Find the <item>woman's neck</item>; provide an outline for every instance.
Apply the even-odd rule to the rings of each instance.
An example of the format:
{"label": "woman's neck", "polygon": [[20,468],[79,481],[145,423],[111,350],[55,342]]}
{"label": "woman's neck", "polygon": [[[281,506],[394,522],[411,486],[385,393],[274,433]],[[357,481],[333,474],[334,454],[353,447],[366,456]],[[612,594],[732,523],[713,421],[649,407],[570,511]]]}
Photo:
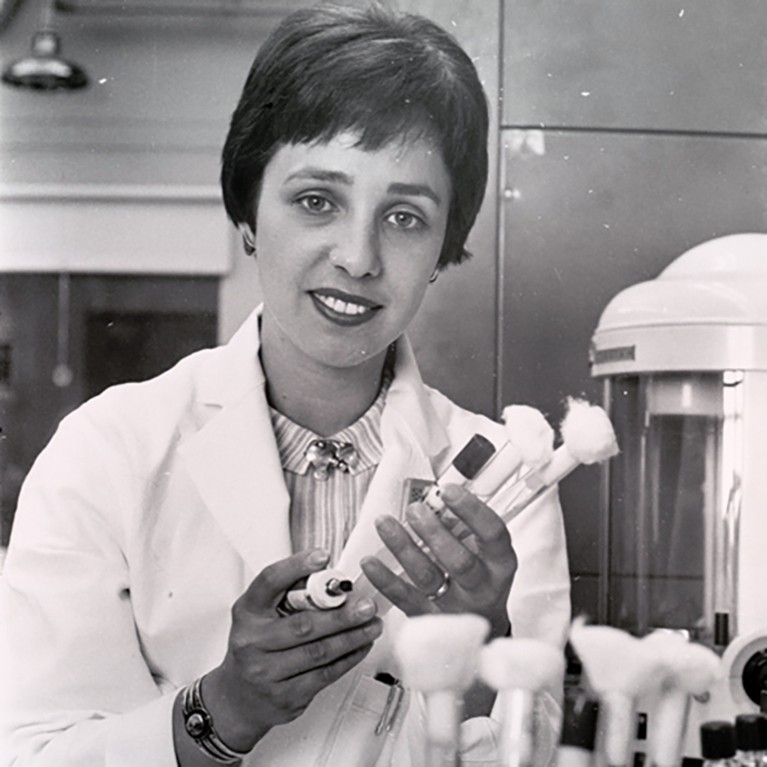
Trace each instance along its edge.
{"label": "woman's neck", "polygon": [[267,395],[270,405],[296,423],[322,436],[330,436],[352,424],[369,409],[379,392],[386,355],[385,351],[373,359],[352,367],[331,367],[304,357],[301,365],[268,342],[262,343],[260,355],[267,382]]}

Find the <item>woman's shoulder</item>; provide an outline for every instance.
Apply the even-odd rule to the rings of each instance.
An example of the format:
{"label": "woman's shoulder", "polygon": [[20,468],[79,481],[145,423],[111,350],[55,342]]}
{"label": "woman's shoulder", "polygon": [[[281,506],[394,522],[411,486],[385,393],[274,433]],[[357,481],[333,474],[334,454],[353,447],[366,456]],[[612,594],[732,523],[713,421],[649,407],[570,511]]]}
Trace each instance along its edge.
{"label": "woman's shoulder", "polygon": [[96,411],[113,411],[117,408],[142,408],[160,406],[183,407],[185,403],[194,398],[201,375],[211,366],[215,366],[221,347],[198,350],[183,358],[166,370],[146,380],[123,382],[110,386],[84,403],[82,409]]}
{"label": "woman's shoulder", "polygon": [[147,380],[121,383],[111,386],[83,403],[62,420],[58,430],[97,434],[112,445],[136,443],[145,446],[154,439],[166,441],[185,429],[185,425],[199,420],[199,384],[216,367],[220,348],[199,350],[183,358],[166,371]]}

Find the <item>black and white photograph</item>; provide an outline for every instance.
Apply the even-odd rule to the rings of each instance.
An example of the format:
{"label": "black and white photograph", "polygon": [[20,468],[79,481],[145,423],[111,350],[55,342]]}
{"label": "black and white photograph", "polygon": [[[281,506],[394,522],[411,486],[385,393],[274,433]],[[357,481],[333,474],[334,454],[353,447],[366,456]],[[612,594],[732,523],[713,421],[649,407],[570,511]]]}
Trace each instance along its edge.
{"label": "black and white photograph", "polygon": [[767,483],[767,146],[767,3],[763,0],[0,0],[0,767],[767,767]]}

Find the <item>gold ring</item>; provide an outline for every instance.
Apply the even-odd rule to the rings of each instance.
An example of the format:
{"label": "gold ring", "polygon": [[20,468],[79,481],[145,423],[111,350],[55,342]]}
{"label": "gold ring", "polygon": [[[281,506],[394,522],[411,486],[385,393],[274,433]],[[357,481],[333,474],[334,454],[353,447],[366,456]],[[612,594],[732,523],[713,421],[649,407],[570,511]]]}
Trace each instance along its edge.
{"label": "gold ring", "polygon": [[426,595],[430,601],[437,601],[446,594],[450,587],[451,581],[449,573],[445,572],[443,575],[443,580],[442,582],[435,592]]}

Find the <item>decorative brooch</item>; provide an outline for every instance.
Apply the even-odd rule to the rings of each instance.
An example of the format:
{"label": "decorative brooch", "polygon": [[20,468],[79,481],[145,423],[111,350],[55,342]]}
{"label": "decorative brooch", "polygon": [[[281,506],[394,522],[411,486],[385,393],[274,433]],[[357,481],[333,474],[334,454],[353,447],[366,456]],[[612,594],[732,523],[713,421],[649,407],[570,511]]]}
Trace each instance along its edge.
{"label": "decorative brooch", "polygon": [[322,481],[327,480],[332,469],[337,469],[343,472],[347,472],[357,464],[358,458],[357,451],[351,443],[328,439],[318,439],[311,442],[305,452],[305,456],[312,468],[314,478]]}

